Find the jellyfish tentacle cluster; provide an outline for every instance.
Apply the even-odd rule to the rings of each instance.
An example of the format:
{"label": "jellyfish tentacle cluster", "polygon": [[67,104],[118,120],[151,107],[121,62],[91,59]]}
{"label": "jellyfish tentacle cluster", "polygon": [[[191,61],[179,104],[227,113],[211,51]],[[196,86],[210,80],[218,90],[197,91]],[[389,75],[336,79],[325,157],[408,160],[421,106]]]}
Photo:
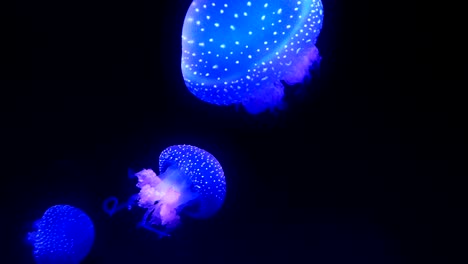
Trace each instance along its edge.
{"label": "jellyfish tentacle cluster", "polygon": [[91,220],[84,212],[79,209],[69,205],[55,205],[46,210],[42,218],[35,222],[35,231],[28,233],[28,242],[34,246],[33,253],[36,263],[41,264],[76,264],[81,262],[88,254],[94,241],[94,226]]}
{"label": "jellyfish tentacle cluster", "polygon": [[323,24],[323,9],[321,0],[272,0],[263,2],[244,0],[194,0],[187,11],[182,32],[182,48],[181,69],[187,88],[198,98],[209,103],[220,105],[242,104],[251,113],[256,114],[280,105],[284,94],[284,87],[281,81],[291,84],[302,82],[309,73],[310,66],[321,59],[315,44]]}
{"label": "jellyfish tentacle cluster", "polygon": [[[211,217],[218,212],[224,202],[226,191],[226,183],[223,169],[215,157],[206,151],[197,147],[189,145],[176,145],[167,148],[161,152],[159,159],[159,168],[160,174],[158,175],[151,169],[144,169],[134,174],[138,180],[136,186],[141,190],[129,203],[122,205],[116,205],[117,199],[112,197],[103,202],[105,211],[112,215],[116,210],[134,202],[139,207],[147,210],[139,225],[162,236],[169,236],[171,231],[176,228],[180,221],[180,214],[184,213],[191,218],[204,219]],[[109,208],[108,203],[114,203],[113,207]]]}

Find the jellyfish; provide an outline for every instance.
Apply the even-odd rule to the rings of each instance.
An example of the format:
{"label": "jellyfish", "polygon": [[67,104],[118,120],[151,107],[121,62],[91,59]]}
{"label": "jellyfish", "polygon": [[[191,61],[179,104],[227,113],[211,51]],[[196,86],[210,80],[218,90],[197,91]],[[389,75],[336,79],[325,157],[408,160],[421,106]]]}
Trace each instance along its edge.
{"label": "jellyfish", "polygon": [[36,263],[41,264],[76,264],[81,262],[88,254],[94,241],[94,227],[93,223],[86,213],[79,209],[69,205],[56,205],[47,209],[42,218],[35,222],[35,231],[28,233],[27,240],[34,246],[33,253]]}
{"label": "jellyfish", "polygon": [[316,64],[321,60],[315,43],[322,27],[323,11],[321,0],[297,0],[293,1],[283,0],[256,1],[242,0],[194,0],[187,11],[182,30],[182,45],[181,70],[186,85],[190,92],[203,101],[217,105],[241,104],[249,113],[254,114],[281,107],[284,94],[283,82],[289,85],[300,83],[309,75],[311,66]]}
{"label": "jellyfish", "polygon": [[119,205],[116,197],[110,197],[103,202],[104,210],[111,215],[117,211],[124,208],[130,209],[135,205],[146,210],[144,215],[139,225],[156,233],[161,237],[170,236],[170,232],[175,229],[180,222],[181,213],[196,219],[208,219],[218,212],[224,201],[226,193],[226,184],[223,169],[215,157],[206,151],[197,147],[189,145],[176,145],[167,148],[161,152],[159,159],[159,168],[160,174],[158,175],[151,169],[144,169],[134,174],[138,180],[136,186],[140,189],[139,193],[131,197],[128,202]]}

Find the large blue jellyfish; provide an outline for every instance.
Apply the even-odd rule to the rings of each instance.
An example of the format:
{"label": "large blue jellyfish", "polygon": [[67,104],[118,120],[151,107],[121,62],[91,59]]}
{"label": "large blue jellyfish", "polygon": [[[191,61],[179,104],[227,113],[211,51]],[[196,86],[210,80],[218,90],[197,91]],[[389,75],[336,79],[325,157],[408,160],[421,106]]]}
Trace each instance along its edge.
{"label": "large blue jellyfish", "polygon": [[181,69],[187,88],[201,100],[218,105],[242,104],[249,113],[256,114],[280,105],[284,94],[284,87],[281,81],[290,84],[300,83],[309,73],[309,67],[320,60],[319,52],[315,44],[322,26],[323,8],[320,0],[270,0],[260,1],[238,0],[194,0],[188,10],[183,24]]}
{"label": "large blue jellyfish", "polygon": [[94,226],[90,218],[81,210],[69,205],[56,205],[49,208],[40,219],[35,222],[36,231],[28,233],[27,239],[34,247],[33,253],[36,263],[41,264],[76,264],[81,262],[88,254],[94,241]]}
{"label": "large blue jellyfish", "polygon": [[104,209],[111,215],[120,209],[126,207],[130,210],[133,203],[147,210],[140,225],[162,236],[169,236],[170,231],[176,227],[180,219],[180,213],[184,212],[187,216],[198,219],[204,219],[213,216],[221,207],[224,201],[226,193],[226,184],[223,170],[216,158],[206,151],[191,145],[174,145],[163,150],[159,158],[159,177],[152,169],[144,169],[134,175],[138,178],[137,186],[141,190],[136,196],[132,197],[128,203],[118,206],[116,198],[112,197],[107,199],[104,203]]}

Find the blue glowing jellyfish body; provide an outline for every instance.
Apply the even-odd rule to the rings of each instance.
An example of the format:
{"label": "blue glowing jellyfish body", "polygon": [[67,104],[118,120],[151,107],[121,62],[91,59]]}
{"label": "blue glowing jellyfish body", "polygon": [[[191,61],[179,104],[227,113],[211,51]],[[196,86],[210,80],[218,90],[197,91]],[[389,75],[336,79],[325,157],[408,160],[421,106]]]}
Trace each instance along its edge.
{"label": "blue glowing jellyfish body", "polygon": [[193,211],[186,211],[189,215],[195,218],[208,218],[215,214],[223,204],[226,192],[226,184],[223,170],[216,158],[209,153],[199,148],[188,145],[177,145],[165,149],[161,154],[159,160],[159,170],[162,172],[174,166],[180,170],[191,185],[190,193],[194,193],[197,198],[195,201],[197,209]]}
{"label": "blue glowing jellyfish body", "polygon": [[289,84],[300,83],[309,73],[309,67],[320,59],[315,43],[322,26],[323,8],[320,0],[289,1],[285,0],[254,1],[240,0],[194,0],[188,10],[185,19],[182,32],[182,50],[181,67],[186,85],[193,94],[202,100],[217,105],[243,104],[247,111],[255,114],[280,104],[284,93],[284,87],[281,80]]}
{"label": "blue glowing jellyfish body", "polygon": [[[144,169],[134,175],[138,178],[137,186],[141,191],[135,196],[131,198],[130,204],[134,203],[147,210],[140,225],[162,236],[168,236],[170,231],[178,225],[180,220],[180,213],[184,212],[188,217],[203,219],[213,216],[221,207],[224,201],[226,193],[226,184],[223,170],[216,158],[206,151],[194,146],[186,145],[176,145],[167,148],[161,152],[159,159],[159,169],[161,174],[158,176],[152,169]],[[104,204],[104,209],[112,215],[118,208],[116,198],[108,198]],[[115,206],[109,210],[107,203],[111,203]],[[120,208],[126,207],[121,204]]]}
{"label": "blue glowing jellyfish body", "polygon": [[37,264],[71,264],[80,263],[88,254],[94,241],[94,226],[90,218],[81,210],[69,205],[56,205],[49,208],[40,219],[35,222],[36,231],[28,233],[28,241],[34,246],[33,254]]}

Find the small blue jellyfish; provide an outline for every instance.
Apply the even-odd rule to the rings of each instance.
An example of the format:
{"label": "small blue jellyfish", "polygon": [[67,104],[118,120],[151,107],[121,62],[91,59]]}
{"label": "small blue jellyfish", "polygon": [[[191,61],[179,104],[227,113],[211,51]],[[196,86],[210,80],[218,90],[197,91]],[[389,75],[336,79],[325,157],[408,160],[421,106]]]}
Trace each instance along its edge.
{"label": "small blue jellyfish", "polygon": [[257,1],[231,0],[194,0],[187,11],[182,31],[182,48],[181,69],[187,88],[196,96],[206,102],[218,105],[242,104],[248,112],[255,114],[280,106],[284,93],[284,87],[281,81],[291,85],[301,82],[309,73],[309,67],[321,59],[315,43],[322,27],[323,17],[323,8],[320,0],[270,0],[261,2]]}
{"label": "small blue jellyfish", "polygon": [[91,220],[86,213],[76,208],[69,205],[56,205],[49,208],[40,219],[35,222],[36,231],[28,233],[27,239],[34,247],[33,253],[36,263],[41,264],[76,264],[81,262],[88,254],[94,241],[94,226]]}
{"label": "small blue jellyfish", "polygon": [[133,203],[147,210],[140,225],[162,236],[169,236],[169,232],[177,226],[180,220],[179,214],[183,211],[187,216],[198,219],[205,219],[214,215],[221,207],[224,201],[226,193],[226,184],[223,170],[216,158],[206,151],[191,145],[174,145],[163,150],[159,158],[159,177],[152,169],[144,169],[134,175],[138,178],[137,186],[141,191],[126,204],[117,206],[117,199],[113,197],[107,199],[104,203],[104,209],[111,215],[121,208],[131,209]]}

